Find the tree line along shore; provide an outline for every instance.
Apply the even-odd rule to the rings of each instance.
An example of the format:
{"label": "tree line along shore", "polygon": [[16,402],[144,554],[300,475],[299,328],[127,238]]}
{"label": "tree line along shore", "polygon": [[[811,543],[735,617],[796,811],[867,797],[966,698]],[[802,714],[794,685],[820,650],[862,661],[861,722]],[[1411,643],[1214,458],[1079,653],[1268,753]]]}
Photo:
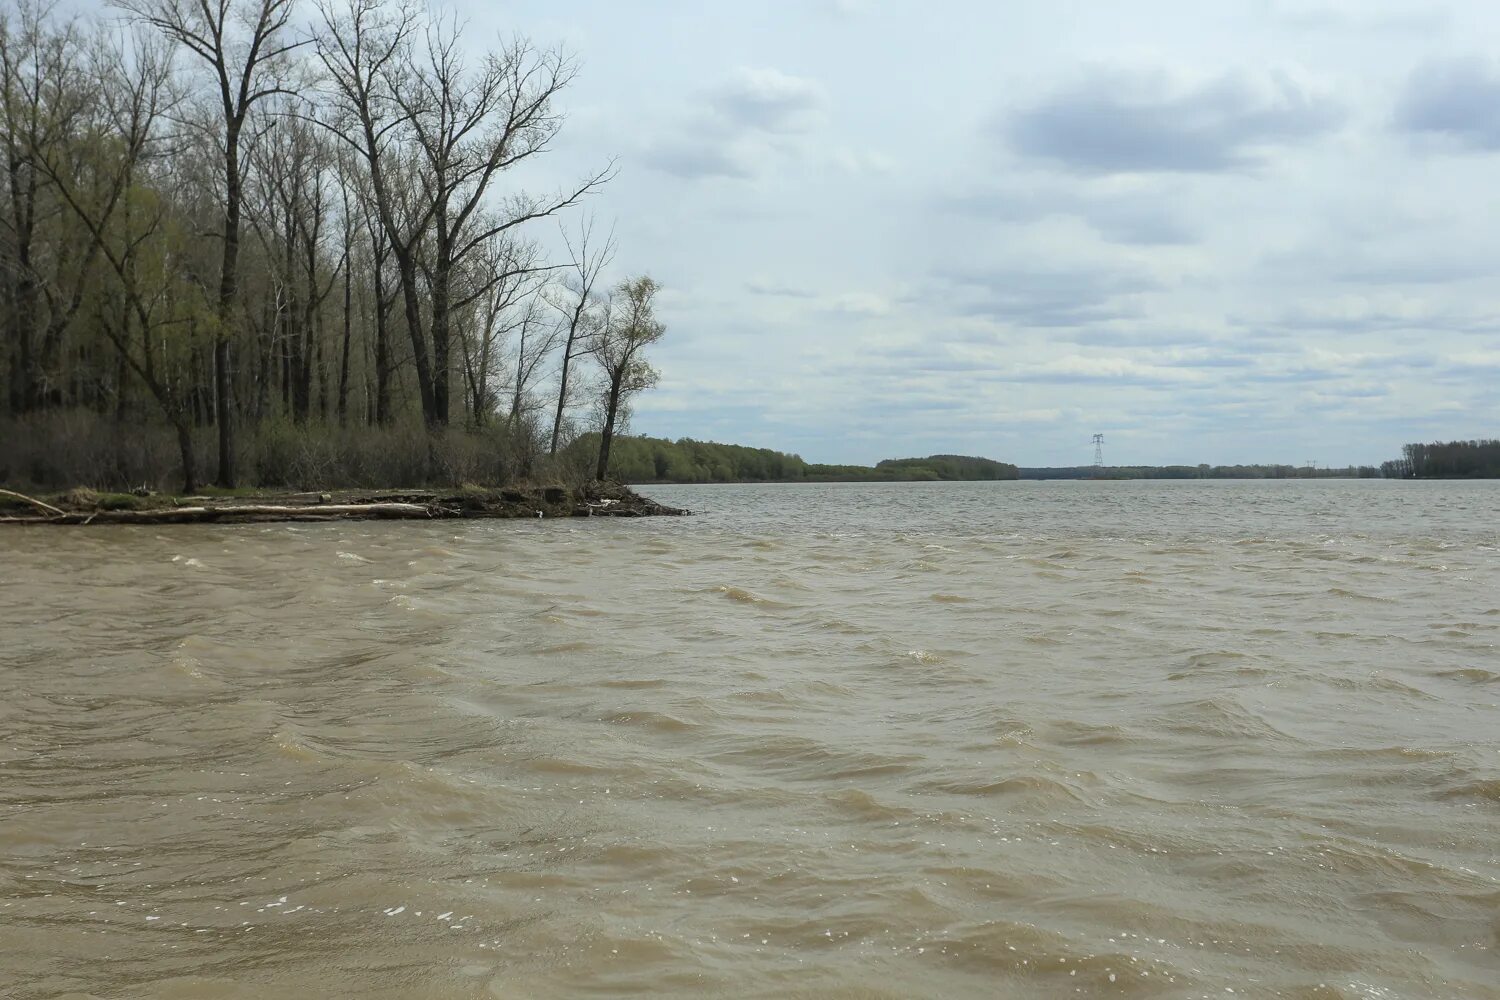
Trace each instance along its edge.
{"label": "tree line along shore", "polygon": [[1406,444],[1403,448],[1402,457],[1382,464],[1382,473],[1389,478],[1500,478],[1500,439],[1480,439],[1476,440]]}
{"label": "tree line along shore", "polygon": [[[110,0],[108,16],[74,16],[38,0],[14,0],[0,10],[0,483],[22,490],[112,489],[118,496],[197,496],[210,481],[222,493],[434,488],[437,507],[457,489],[560,488],[585,512],[587,484],[611,480],[638,482],[993,480],[1036,477],[1205,478],[1305,475],[1291,466],[1025,469],[987,459],[942,454],[865,466],[816,464],[772,450],[626,436],[633,401],[659,378],[646,353],[665,334],[653,279],[619,266],[613,228],[585,211],[616,171],[605,150],[591,168],[543,189],[516,180],[554,146],[566,123],[565,95],[578,70],[570,54],[515,37],[477,48],[456,20],[398,0],[222,0]],[[1482,440],[1411,445],[1377,472],[1391,478],[1500,476],[1500,443]],[[1310,471],[1313,476],[1377,473],[1363,469]]]}
{"label": "tree line along shore", "polygon": [[[1119,480],[1423,478],[1500,478],[1500,441],[1475,441],[1406,445],[1401,459],[1380,466],[1352,465],[1342,467],[1281,464],[1130,466],[1091,466],[1023,467],[982,457],[947,455],[883,460],[872,466],[809,463],[794,453],[683,438],[677,440],[633,435],[616,439],[611,473],[624,482],[640,484],[659,483],[852,482],[1115,479]],[[577,443],[584,455],[592,453],[593,441],[585,434]]]}
{"label": "tree line along shore", "polygon": [[[632,398],[657,379],[645,353],[665,330],[655,314],[656,282],[618,267],[612,227],[587,215],[586,204],[616,172],[606,152],[580,174],[542,188],[533,167],[554,145],[566,121],[564,97],[578,70],[570,54],[519,38],[477,44],[454,17],[396,0],[222,0],[110,0],[105,11],[76,16],[42,0],[14,0],[0,8],[0,385],[0,483],[54,485],[219,487],[562,482],[607,478],[611,439],[628,421]],[[594,453],[559,456],[585,430],[593,430]]]}
{"label": "tree line along shore", "polygon": [[[795,454],[773,450],[683,438],[679,440],[633,435],[615,439],[610,474],[622,481],[637,484],[660,483],[769,482],[869,482],[971,480],[980,481],[1017,479],[1019,474],[1015,465],[980,457],[948,455],[883,460],[872,466],[808,463]],[[584,435],[577,444],[585,455],[592,451],[592,436]]]}

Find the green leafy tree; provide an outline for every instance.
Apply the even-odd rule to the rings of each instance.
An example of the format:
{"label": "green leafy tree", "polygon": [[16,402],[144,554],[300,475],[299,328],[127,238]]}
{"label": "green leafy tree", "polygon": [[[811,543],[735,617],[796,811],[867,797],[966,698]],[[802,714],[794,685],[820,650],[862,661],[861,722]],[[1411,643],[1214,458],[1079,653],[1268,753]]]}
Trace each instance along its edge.
{"label": "green leafy tree", "polygon": [[614,291],[608,313],[591,346],[591,353],[603,373],[602,423],[595,477],[601,481],[608,476],[611,446],[617,427],[623,425],[631,398],[658,383],[659,374],[643,357],[644,350],[661,339],[666,327],[655,318],[654,305],[660,286],[649,276],[623,280]]}

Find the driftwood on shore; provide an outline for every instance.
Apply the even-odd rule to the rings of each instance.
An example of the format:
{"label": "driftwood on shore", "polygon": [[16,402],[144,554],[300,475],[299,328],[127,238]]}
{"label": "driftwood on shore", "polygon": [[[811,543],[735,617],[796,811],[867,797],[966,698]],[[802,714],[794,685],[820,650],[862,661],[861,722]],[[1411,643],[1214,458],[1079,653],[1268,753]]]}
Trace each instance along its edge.
{"label": "driftwood on shore", "polygon": [[7,497],[43,511],[52,516],[64,516],[65,512],[56,507],[26,495],[5,489],[0,489],[0,496]]}
{"label": "driftwood on shore", "polygon": [[687,513],[642,497],[622,485],[595,483],[577,492],[560,487],[494,489],[465,488],[455,491],[385,491],[373,494],[291,493],[255,497],[191,498],[111,496],[76,490],[55,499],[58,506],[10,490],[0,490],[0,495],[36,511],[0,515],[0,524],[49,525],[204,523],[235,523],[277,521],[322,521],[348,519],[403,519],[609,517],[669,516]]}
{"label": "driftwood on shore", "polygon": [[272,520],[358,518],[412,518],[429,519],[435,516],[430,508],[418,504],[388,503],[309,505],[241,504],[208,505],[139,510],[106,510],[63,512],[44,517],[20,517],[0,518],[0,523],[39,521],[52,524],[117,523],[175,523],[229,520]]}

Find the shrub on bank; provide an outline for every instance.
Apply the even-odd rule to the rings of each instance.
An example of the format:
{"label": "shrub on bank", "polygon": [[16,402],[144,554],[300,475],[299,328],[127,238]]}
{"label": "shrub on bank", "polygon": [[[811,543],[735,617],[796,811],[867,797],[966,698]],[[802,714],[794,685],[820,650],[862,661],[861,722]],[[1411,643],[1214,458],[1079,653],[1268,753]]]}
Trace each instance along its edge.
{"label": "shrub on bank", "polygon": [[[241,427],[237,457],[242,487],[290,489],[418,487],[470,483],[493,487],[521,481],[558,481],[572,484],[580,474],[573,462],[548,460],[536,429],[528,421],[501,422],[479,429],[452,428],[431,433],[418,422],[383,427],[298,424],[279,419]],[[181,464],[174,430],[164,425],[119,426],[107,416],[82,410],[48,412],[20,418],[0,418],[0,484],[51,491],[79,486],[101,491],[127,491],[141,487],[160,490],[181,488]],[[193,434],[199,473],[208,480],[214,468],[215,429],[205,426]]]}
{"label": "shrub on bank", "polygon": [[0,418],[0,483],[15,485],[58,489],[81,485],[102,489],[129,489],[142,484],[155,485],[164,473],[179,474],[180,466],[175,435],[169,427],[154,428],[126,427],[89,410],[56,411],[25,418]]}

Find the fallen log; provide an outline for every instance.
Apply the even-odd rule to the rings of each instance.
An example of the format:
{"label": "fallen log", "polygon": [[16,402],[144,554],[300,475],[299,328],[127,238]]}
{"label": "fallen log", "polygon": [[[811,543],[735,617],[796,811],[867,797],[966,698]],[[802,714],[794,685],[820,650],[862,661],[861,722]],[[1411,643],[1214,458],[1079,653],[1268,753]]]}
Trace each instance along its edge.
{"label": "fallen log", "polygon": [[122,524],[184,523],[235,520],[270,519],[327,520],[346,518],[427,519],[444,513],[422,504],[391,503],[297,505],[231,504],[131,511],[119,510],[67,513],[59,511],[57,516],[31,519],[19,518],[7,519],[13,523],[20,521],[55,524],[113,523]]}

